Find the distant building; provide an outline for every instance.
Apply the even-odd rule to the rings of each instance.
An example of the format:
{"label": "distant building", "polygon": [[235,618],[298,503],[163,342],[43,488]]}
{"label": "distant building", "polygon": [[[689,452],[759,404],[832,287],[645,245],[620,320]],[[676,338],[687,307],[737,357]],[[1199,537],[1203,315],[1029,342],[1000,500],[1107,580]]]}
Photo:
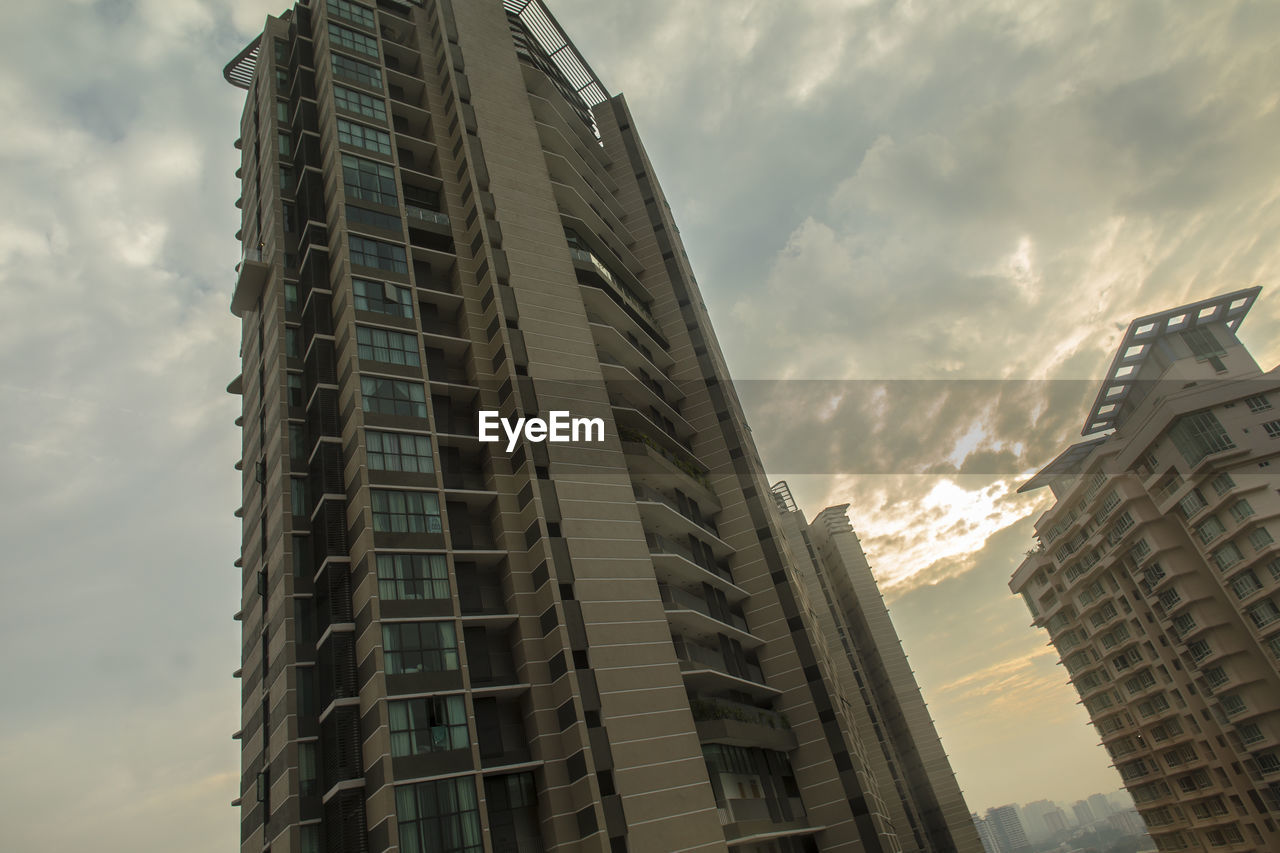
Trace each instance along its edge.
{"label": "distant building", "polygon": [[1060,807],[1056,807],[1053,811],[1045,814],[1044,819],[1047,827],[1052,835],[1064,832],[1068,829],[1068,821],[1065,813]]}
{"label": "distant building", "polygon": [[1082,800],[1077,802],[1072,806],[1076,821],[1081,827],[1086,827],[1092,825],[1097,820],[1088,802]]}
{"label": "distant building", "polygon": [[1111,805],[1105,795],[1101,794],[1094,794],[1086,799],[1096,820],[1104,820],[1116,811]]}
{"label": "distant building", "polygon": [[1018,814],[1016,805],[1011,804],[989,809],[985,818],[993,835],[999,843],[1002,853],[1029,853],[1031,847]]}
{"label": "distant building", "polygon": [[865,801],[871,819],[880,835],[894,834],[904,853],[978,853],[979,840],[969,820],[969,811],[899,639],[873,573],[847,515],[848,505],[828,507],[807,524],[784,481],[772,486],[772,494],[782,518],[783,542],[802,588],[805,609],[814,614],[818,635],[813,644],[837,688],[836,711],[844,717],[854,745],[850,758],[858,775],[867,777]]}
{"label": "distant building", "polygon": [[1032,843],[1046,839],[1052,835],[1045,821],[1045,816],[1059,808],[1050,800],[1043,799],[1020,806],[1020,815],[1025,833]]}
{"label": "distant building", "polygon": [[1160,850],[1280,850],[1280,494],[1280,367],[1264,371],[1235,334],[1261,290],[1255,286],[1139,318],[1128,327],[1082,430],[1085,439],[1064,451],[1019,490],[1051,488],[1056,502],[1035,524],[1038,543],[1009,582],[1051,640],[1109,754]]}
{"label": "distant building", "polygon": [[1136,810],[1116,811],[1108,816],[1106,820],[1109,825],[1124,835],[1147,835],[1145,824]]}
{"label": "distant building", "polygon": [[989,821],[981,817],[976,813],[971,813],[971,818],[973,822],[986,853],[1005,853],[1003,848],[995,836],[992,830],[992,826]]}

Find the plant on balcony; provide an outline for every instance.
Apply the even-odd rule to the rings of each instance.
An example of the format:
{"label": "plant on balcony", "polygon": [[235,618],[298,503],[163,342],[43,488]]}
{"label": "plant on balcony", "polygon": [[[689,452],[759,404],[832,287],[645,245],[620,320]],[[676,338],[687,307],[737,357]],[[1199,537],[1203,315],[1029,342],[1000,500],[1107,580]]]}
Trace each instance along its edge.
{"label": "plant on balcony", "polygon": [[706,472],[698,467],[677,457],[646,434],[628,427],[620,427],[619,436],[622,441],[636,442],[641,443],[652,449],[709,491],[711,491],[711,484]]}

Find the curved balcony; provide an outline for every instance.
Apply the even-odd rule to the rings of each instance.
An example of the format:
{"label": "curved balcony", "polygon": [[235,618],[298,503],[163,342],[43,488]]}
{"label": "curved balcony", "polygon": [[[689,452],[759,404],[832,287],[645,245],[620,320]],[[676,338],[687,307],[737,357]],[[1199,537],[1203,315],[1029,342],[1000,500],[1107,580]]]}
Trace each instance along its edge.
{"label": "curved balcony", "polygon": [[659,584],[660,595],[669,623],[683,636],[707,642],[715,642],[720,634],[736,640],[746,649],[762,647],[763,641],[751,634],[744,618],[730,611],[719,615],[715,614],[707,602],[698,596],[681,589]]}
{"label": "curved balcony", "polygon": [[730,572],[723,566],[709,561],[694,553],[692,549],[659,534],[646,533],[646,540],[653,564],[659,575],[676,583],[707,584],[722,592],[730,602],[738,603],[748,598],[748,593],[734,583]]}
{"label": "curved balcony", "polygon": [[687,685],[695,689],[709,692],[730,691],[747,694],[757,700],[771,699],[781,695],[780,691],[764,684],[760,667],[748,663],[741,676],[730,674],[728,665],[720,653],[686,641],[677,655],[681,671]]}
{"label": "curved balcony", "polygon": [[710,546],[717,559],[723,559],[733,555],[736,551],[720,538],[718,528],[710,519],[694,517],[690,510],[681,508],[677,501],[658,491],[643,485],[633,484],[633,490],[647,530],[660,535],[682,537],[693,534]]}

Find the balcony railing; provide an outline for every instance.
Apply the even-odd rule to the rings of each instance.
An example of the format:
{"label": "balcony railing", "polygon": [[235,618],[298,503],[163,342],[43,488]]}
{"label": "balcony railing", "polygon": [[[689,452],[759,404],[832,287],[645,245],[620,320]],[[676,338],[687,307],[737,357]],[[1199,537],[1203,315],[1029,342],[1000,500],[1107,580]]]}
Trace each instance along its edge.
{"label": "balcony railing", "polygon": [[662,601],[677,608],[694,611],[714,620],[735,628],[745,633],[750,633],[745,618],[729,611],[723,616],[715,614],[703,599],[684,590],[669,587],[660,583],[659,588]]}
{"label": "balcony railing", "polygon": [[775,711],[756,707],[721,699],[711,699],[699,698],[692,701],[690,706],[695,721],[730,720],[769,727],[781,730],[790,729],[790,724],[786,716]]}
{"label": "balcony railing", "polygon": [[651,554],[673,554],[681,557],[699,567],[733,584],[732,576],[725,567],[706,559],[701,555],[695,553],[693,549],[659,534],[646,532],[646,542]]}
{"label": "balcony railing", "polygon": [[695,518],[686,511],[681,509],[675,501],[663,494],[646,486],[634,485],[634,492],[637,500],[659,503],[669,508],[707,532],[719,538],[718,529],[714,523],[706,519]]}
{"label": "balcony railing", "polygon": [[591,252],[581,249],[570,247],[571,256],[576,260],[590,264],[597,273],[625,303],[640,314],[653,325],[657,327],[656,319],[648,307],[638,299],[630,289],[624,283],[620,282],[603,262]]}
{"label": "balcony railing", "polygon": [[685,641],[678,656],[686,663],[698,666],[695,668],[708,668],[732,677],[740,677],[764,686],[764,680],[762,672],[759,666],[748,662],[744,664],[742,676],[735,676],[730,672],[722,654],[690,642]]}
{"label": "balcony railing", "polygon": [[449,226],[451,222],[450,217],[444,213],[413,205],[406,204],[406,214],[409,218],[444,226]]}

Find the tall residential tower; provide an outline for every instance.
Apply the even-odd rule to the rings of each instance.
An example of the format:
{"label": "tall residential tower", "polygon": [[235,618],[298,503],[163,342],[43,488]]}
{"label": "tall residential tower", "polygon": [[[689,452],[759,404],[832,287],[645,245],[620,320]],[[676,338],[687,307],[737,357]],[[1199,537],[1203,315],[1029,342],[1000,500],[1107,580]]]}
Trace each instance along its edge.
{"label": "tall residential tower", "polygon": [[1280,411],[1280,368],[1263,372],[1234,334],[1260,291],[1254,287],[1137,319],[1130,324],[1084,427],[1085,441],[1070,447],[1021,489],[1050,486],[1057,501],[1036,524],[1038,545],[1013,575],[1010,588],[1023,596],[1037,624],[1045,628],[1156,844],[1161,850],[1280,850],[1280,633]]}
{"label": "tall residential tower", "polygon": [[[535,851],[899,851],[896,829],[872,813],[876,794],[854,764],[857,736],[845,725],[784,552],[779,518],[669,209],[622,96],[610,96],[539,0],[315,1],[268,19],[263,33],[227,65],[227,80],[248,91],[239,134],[243,255],[231,307],[242,323],[242,372],[228,389],[242,396],[242,625],[242,851],[524,853]],[[476,431],[483,410],[514,419],[562,411],[604,423],[603,441],[482,443]]]}

